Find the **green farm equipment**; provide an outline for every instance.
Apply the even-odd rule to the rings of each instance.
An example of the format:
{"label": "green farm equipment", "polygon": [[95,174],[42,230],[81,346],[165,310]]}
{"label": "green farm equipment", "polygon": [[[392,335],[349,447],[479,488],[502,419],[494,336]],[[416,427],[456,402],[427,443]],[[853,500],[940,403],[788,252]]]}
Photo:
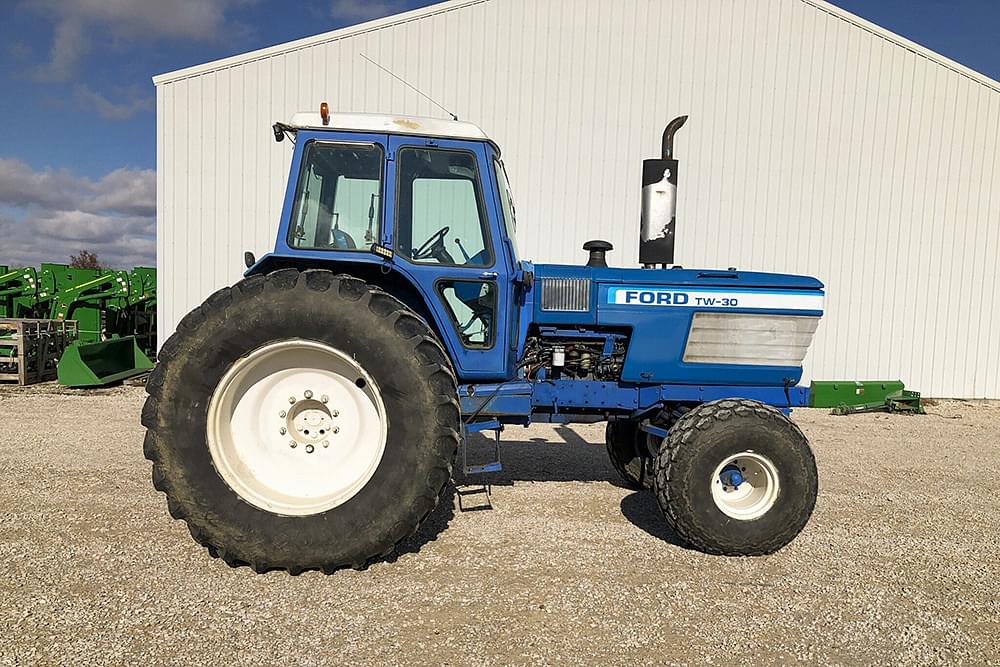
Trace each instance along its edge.
{"label": "green farm equipment", "polygon": [[58,380],[64,385],[74,387],[100,386],[148,371],[153,365],[149,357],[155,354],[155,299],[156,277],[154,267],[137,267],[131,271],[75,268],[64,264],[43,263],[38,270],[31,267],[0,273],[0,318],[48,320],[57,323],[72,322],[73,342],[61,350],[58,359]]}

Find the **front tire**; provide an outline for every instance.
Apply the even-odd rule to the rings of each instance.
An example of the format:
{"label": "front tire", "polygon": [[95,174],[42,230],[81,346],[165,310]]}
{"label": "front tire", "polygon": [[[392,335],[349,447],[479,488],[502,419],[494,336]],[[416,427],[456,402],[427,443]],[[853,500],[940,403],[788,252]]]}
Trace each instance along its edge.
{"label": "front tire", "polygon": [[707,553],[726,555],[762,555],[772,553],[791,542],[805,526],[814,508],[818,486],[815,459],[801,430],[777,409],[752,400],[726,399],[703,404],[688,412],[676,422],[661,445],[655,466],[655,491],[658,503],[668,524],[677,535],[692,546]]}
{"label": "front tire", "polygon": [[361,280],[320,270],[287,269],[251,277],[216,293],[181,321],[176,333],[163,345],[158,365],[146,386],[149,396],[143,411],[146,456],[152,461],[154,486],[165,493],[171,515],[185,521],[196,540],[231,565],[250,564],[256,571],[358,568],[390,553],[432,511],[449,477],[458,440],[459,412],[455,377],[445,353],[425,322],[396,299]]}

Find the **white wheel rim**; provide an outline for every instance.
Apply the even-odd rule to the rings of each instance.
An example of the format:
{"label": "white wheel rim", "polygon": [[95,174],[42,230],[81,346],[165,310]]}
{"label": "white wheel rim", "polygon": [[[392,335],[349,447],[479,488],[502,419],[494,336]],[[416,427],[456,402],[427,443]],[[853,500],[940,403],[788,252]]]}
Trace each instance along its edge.
{"label": "white wheel rim", "polygon": [[726,459],[716,468],[710,481],[712,497],[718,509],[728,516],[740,520],[752,520],[763,516],[774,504],[778,496],[779,488],[779,478],[776,466],[767,458],[752,451],[745,451]]}
{"label": "white wheel rim", "polygon": [[214,466],[228,486],[249,504],[277,514],[300,516],[328,511],[355,496],[373,476],[385,451],[387,424],[385,409],[377,384],[354,359],[327,344],[292,338],[260,347],[234,363],[214,391],[208,408],[207,439]]}

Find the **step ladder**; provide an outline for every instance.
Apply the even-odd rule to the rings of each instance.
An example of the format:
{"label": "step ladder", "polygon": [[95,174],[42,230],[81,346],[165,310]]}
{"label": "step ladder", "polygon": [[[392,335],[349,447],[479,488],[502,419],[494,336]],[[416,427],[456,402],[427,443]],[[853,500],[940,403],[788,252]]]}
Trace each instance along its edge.
{"label": "step ladder", "polygon": [[[462,460],[462,469],[466,476],[497,472],[502,471],[502,465],[500,459],[500,433],[503,427],[497,420],[491,420],[480,422],[463,424],[463,433],[461,438]],[[481,485],[471,485],[466,488],[456,486],[459,504],[459,510],[463,512],[489,510],[493,509],[490,484],[486,482]],[[474,433],[478,433],[491,430],[495,432],[493,460],[486,463],[469,465],[468,460],[468,436]],[[485,495],[483,504],[468,506],[464,498],[478,495]]]}

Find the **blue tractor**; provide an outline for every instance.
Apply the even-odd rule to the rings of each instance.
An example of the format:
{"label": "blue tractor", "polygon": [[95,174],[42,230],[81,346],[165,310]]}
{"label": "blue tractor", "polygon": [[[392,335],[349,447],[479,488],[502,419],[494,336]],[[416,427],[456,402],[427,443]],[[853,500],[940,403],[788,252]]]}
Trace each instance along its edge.
{"label": "blue tractor", "polygon": [[[627,485],[654,493],[669,528],[689,545],[715,555],[769,554],[789,543],[805,525],[815,505],[818,472],[805,436],[786,415],[809,402],[800,367],[823,311],[823,285],[815,278],[743,271],[607,267],[608,242],[585,243],[589,257],[579,265],[533,264],[520,256],[515,241],[515,209],[499,147],[470,123],[415,117],[329,113],[326,106],[273,127],[277,141],[289,136],[295,145],[274,251],[257,260],[248,252],[245,279],[218,291],[186,316],[160,351],[142,416],[155,487],[166,494],[170,515],[186,521],[194,538],[231,565],[248,564],[257,571],[359,568],[392,552],[435,508],[470,433],[499,432],[505,425],[607,421],[607,454]],[[464,467],[467,474],[498,471],[498,460]]]}

